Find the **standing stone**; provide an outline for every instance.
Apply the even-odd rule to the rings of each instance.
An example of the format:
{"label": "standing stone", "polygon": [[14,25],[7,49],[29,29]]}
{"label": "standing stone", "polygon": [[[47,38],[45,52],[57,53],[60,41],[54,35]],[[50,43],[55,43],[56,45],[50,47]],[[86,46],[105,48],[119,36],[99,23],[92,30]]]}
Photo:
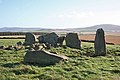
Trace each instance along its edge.
{"label": "standing stone", "polygon": [[30,45],[34,44],[36,39],[34,34],[30,33],[26,33],[25,44],[26,45]]}
{"label": "standing stone", "polygon": [[68,33],[66,36],[65,40],[66,42],[66,46],[73,48],[80,49],[81,47],[81,42],[79,38],[77,33]]}
{"label": "standing stone", "polygon": [[39,43],[45,43],[44,36],[45,35],[42,35],[38,37]]}
{"label": "standing stone", "polygon": [[94,45],[95,49],[95,56],[105,56],[106,54],[106,45],[105,41],[104,30],[101,28],[99,28],[96,32],[95,41]]}
{"label": "standing stone", "polygon": [[57,42],[58,36],[56,33],[53,32],[45,35],[43,35],[38,37],[39,43],[47,43],[51,44],[52,47],[56,47],[57,46]]}

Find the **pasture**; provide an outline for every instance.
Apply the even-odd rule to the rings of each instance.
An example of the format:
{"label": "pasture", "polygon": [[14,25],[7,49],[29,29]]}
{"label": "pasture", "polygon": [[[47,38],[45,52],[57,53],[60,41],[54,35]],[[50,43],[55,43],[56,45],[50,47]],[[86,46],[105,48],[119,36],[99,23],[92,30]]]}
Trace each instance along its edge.
{"label": "pasture", "polygon": [[[64,48],[60,47],[56,48],[47,49],[47,51],[57,52],[58,54],[65,55],[69,57],[69,60],[63,61],[60,62],[54,65],[44,66],[46,65],[32,64],[27,64],[23,62],[26,49],[20,50],[19,51],[13,50],[0,50],[0,80],[120,80],[120,45],[107,45],[107,54],[106,56],[90,57],[89,55],[95,52],[94,51],[93,43],[82,42],[82,49],[76,49],[68,48],[70,47]],[[9,45],[14,45],[19,41],[25,41],[22,39],[0,39],[0,45],[8,46]]]}

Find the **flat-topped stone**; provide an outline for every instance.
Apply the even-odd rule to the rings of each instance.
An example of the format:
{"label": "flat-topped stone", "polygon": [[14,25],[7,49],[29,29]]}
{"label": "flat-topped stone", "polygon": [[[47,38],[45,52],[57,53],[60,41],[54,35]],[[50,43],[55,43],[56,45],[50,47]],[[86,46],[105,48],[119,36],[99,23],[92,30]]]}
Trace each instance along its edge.
{"label": "flat-topped stone", "polygon": [[38,51],[27,51],[27,52],[24,58],[24,62],[33,63],[37,63],[43,65],[48,65],[57,63],[61,60],[65,60],[69,58],[68,57],[59,55],[53,53],[47,52],[49,51],[40,50]]}

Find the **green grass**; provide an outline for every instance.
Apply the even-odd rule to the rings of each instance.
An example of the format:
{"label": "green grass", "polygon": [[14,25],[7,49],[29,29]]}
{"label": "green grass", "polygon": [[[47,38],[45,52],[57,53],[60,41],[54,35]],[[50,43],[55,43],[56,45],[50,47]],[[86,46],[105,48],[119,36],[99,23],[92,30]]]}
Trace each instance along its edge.
{"label": "green grass", "polygon": [[24,39],[0,39],[0,46],[4,46],[15,45],[17,42],[22,41],[23,43]]}
{"label": "green grass", "polygon": [[[94,52],[93,43],[84,43],[86,42],[82,43],[82,48],[81,50],[68,48],[63,48],[59,47],[57,48],[53,48],[47,51],[57,52],[59,54],[68,56],[70,59],[66,61],[61,61],[58,63],[54,65],[46,66],[42,66],[35,64],[34,65],[26,64],[23,63],[25,52],[25,50],[16,51],[14,50],[0,50],[0,80],[120,80],[120,46],[118,45],[107,45],[107,56],[89,57],[88,53],[89,54],[95,53]],[[7,40],[6,39],[4,40],[0,40],[0,45],[15,45],[15,43],[19,41],[18,40]],[[24,41],[23,40],[19,40],[20,41]]]}

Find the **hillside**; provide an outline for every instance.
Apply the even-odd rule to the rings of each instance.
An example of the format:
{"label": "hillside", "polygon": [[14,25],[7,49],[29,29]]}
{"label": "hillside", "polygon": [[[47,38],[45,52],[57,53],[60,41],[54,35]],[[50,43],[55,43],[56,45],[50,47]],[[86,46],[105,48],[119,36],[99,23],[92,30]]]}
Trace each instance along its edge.
{"label": "hillside", "polygon": [[119,25],[107,24],[99,24],[101,25],[96,25],[88,27],[82,28],[76,28],[62,29],[54,29],[40,28],[26,28],[12,27],[8,28],[10,27],[6,27],[0,28],[0,32],[18,32],[31,31],[42,31],[53,32],[51,31],[58,32],[95,32],[98,28],[102,28],[105,30],[103,31],[114,32],[120,32],[120,26]]}
{"label": "hillside", "polygon": [[105,30],[103,31],[114,32],[120,32],[120,26],[119,25],[107,24],[99,24],[101,25],[96,25],[84,28],[78,28],[73,30],[78,31],[82,31],[89,32],[87,31],[93,32],[97,30],[99,28],[103,28]]}
{"label": "hillside", "polygon": [[31,31],[44,30],[46,29],[42,28],[26,28],[14,27],[2,27],[4,28],[0,28],[0,32],[18,32]]}

